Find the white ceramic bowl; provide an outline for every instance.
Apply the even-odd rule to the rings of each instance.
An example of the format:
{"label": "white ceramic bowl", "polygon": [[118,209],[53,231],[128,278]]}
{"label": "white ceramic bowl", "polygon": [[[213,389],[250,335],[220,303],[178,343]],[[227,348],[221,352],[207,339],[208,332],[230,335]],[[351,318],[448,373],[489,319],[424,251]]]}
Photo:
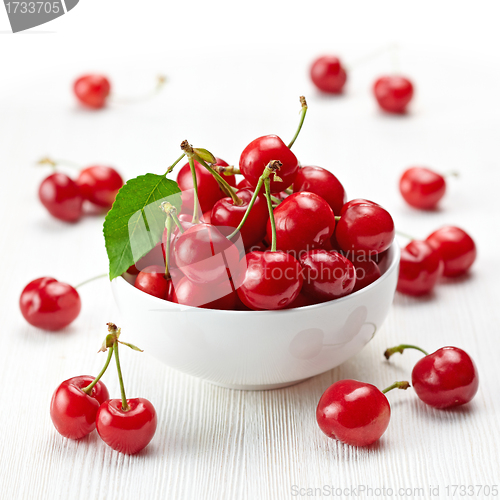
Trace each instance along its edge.
{"label": "white ceramic bowl", "polygon": [[137,289],[122,277],[112,280],[112,290],[124,320],[123,327],[131,341],[169,366],[217,385],[234,389],[257,390],[279,388],[294,384],[338,366],[359,352],[373,337],[380,328],[392,303],[398,279],[399,248],[395,242],[389,250],[384,273],[378,280],[367,287],[348,296],[328,302],[295,309],[275,311],[223,311],[181,306],[149,295]]}

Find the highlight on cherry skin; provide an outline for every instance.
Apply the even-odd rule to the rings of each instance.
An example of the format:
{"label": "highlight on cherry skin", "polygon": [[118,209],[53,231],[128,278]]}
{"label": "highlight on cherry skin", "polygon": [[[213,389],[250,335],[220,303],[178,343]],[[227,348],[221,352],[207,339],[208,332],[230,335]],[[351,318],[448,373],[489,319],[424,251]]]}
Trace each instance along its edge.
{"label": "highlight on cherry skin", "polygon": [[316,412],[316,420],[321,430],[329,437],[348,445],[359,446],[368,446],[376,442],[385,432],[389,424],[391,415],[391,409],[385,393],[396,388],[405,390],[411,385],[405,381],[396,382],[382,391],[371,384],[349,379],[338,381],[329,387],[320,398]]}
{"label": "highlight on cherry skin", "polygon": [[425,355],[415,365],[412,371],[412,384],[418,397],[426,404],[438,409],[444,409],[466,404],[471,401],[477,392],[479,385],[479,379],[476,366],[469,354],[457,347],[448,346],[439,349],[433,353],[429,354],[420,347],[409,344],[403,344],[385,350],[384,356],[388,359],[397,352],[402,354],[406,349],[415,349]]}
{"label": "highlight on cherry skin", "polygon": [[403,114],[407,112],[407,108],[413,96],[414,90],[412,82],[406,77],[395,75],[383,76],[377,79],[373,86],[373,92],[379,106],[384,112],[395,114]]}

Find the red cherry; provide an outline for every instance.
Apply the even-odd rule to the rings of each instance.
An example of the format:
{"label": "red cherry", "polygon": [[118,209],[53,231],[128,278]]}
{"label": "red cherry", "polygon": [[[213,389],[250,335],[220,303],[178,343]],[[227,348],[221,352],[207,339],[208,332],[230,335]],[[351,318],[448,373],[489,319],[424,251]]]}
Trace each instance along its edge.
{"label": "red cherry", "polygon": [[191,281],[184,277],[176,283],[175,290],[173,295],[172,302],[184,305],[209,309],[228,310],[236,309],[238,301],[236,292],[232,288],[229,280],[219,283],[199,284]]}
{"label": "red cherry", "polygon": [[122,401],[118,399],[111,399],[103,403],[99,408],[97,414],[96,425],[98,433],[105,443],[115,450],[128,455],[137,453],[146,447],[152,439],[155,433],[157,425],[157,419],[156,412],[151,402],[144,398],[126,399],[130,409],[126,411],[122,410]]}
{"label": "red cherry", "polygon": [[336,94],[341,93],[345,84],[347,77],[346,72],[341,63],[338,57],[332,56],[323,56],[316,59],[311,66],[310,73],[311,78],[316,87],[323,92]]}
{"label": "red cherry", "polygon": [[[220,227],[222,226],[230,228],[230,232],[237,228],[243,218],[253,194],[252,189],[241,189],[236,194],[244,202],[240,205],[235,205],[230,197],[224,198],[216,202],[212,210],[210,218],[213,225]],[[259,194],[256,199],[247,218],[240,231],[245,247],[247,248],[262,241],[266,234],[266,225],[269,218],[269,214],[266,200],[264,196]]]}
{"label": "red cherry", "polygon": [[304,166],[299,169],[293,187],[294,192],[308,191],[316,194],[323,198],[330,206],[335,214],[339,214],[347,199],[345,191],[342,185],[336,177],[330,172],[324,168],[313,166]]}
{"label": "red cherry", "polygon": [[397,113],[401,114],[406,112],[407,105],[412,99],[414,89],[411,81],[406,78],[399,76],[385,76],[376,80],[373,89],[375,97],[380,107],[385,111],[391,113]]}
{"label": "red cherry", "polygon": [[[169,267],[170,271],[173,269],[178,267],[175,258],[174,247],[181,234],[181,233],[175,224],[171,233],[170,248],[170,254]],[[192,222],[192,214],[185,214],[181,213],[178,217],[180,224],[184,231],[197,224]],[[165,227],[162,237],[162,244],[161,242],[163,257],[163,265],[165,265],[165,257],[167,242],[167,230]]]}
{"label": "red cherry", "polygon": [[444,264],[443,275],[447,277],[453,277],[465,274],[475,261],[477,253],[475,244],[472,238],[464,231],[457,227],[449,226],[445,226],[432,233],[426,240],[439,254]]}
{"label": "red cherry", "polygon": [[399,274],[397,290],[402,293],[416,296],[430,293],[436,284],[443,270],[443,264],[439,253],[426,242],[415,240],[409,243],[401,252]]}
{"label": "red cherry", "polygon": [[391,245],[395,235],[395,229],[393,220],[390,214],[384,209],[377,205],[359,204],[351,206],[346,210],[337,223],[337,227],[335,233],[337,241],[343,251],[356,254],[363,253],[370,255],[382,252],[388,249]]}
{"label": "red cherry", "polygon": [[412,371],[412,384],[419,398],[425,403],[436,408],[447,408],[465,404],[472,400],[478,389],[479,381],[476,367],[471,357],[464,351],[456,347],[444,347],[426,356],[417,362]]}
{"label": "red cherry", "polygon": [[298,161],[294,154],[277,135],[267,135],[256,139],[246,146],[241,155],[239,164],[241,173],[254,189],[257,185],[260,177],[263,173],[265,168],[272,160],[278,160],[283,164],[277,173],[283,182],[273,181],[274,175],[270,179],[270,188],[272,193],[280,192],[293,184],[299,168]]}
{"label": "red cherry", "polygon": [[383,435],[389,424],[391,411],[389,403],[385,395],[377,388],[370,384],[348,379],[339,381],[330,386],[322,396],[317,407],[316,416],[319,427],[328,437],[334,438],[346,444],[357,446],[367,446],[375,442]]}
{"label": "red cherry", "polygon": [[[308,192],[300,192],[291,195],[278,205],[274,212],[276,231],[276,249],[285,251],[294,252],[298,256],[301,251],[321,247],[331,238],[335,227],[335,219],[333,211],[325,200],[316,194]],[[272,238],[271,224],[270,219],[267,224],[267,237],[270,242]]]}
{"label": "red cherry", "polygon": [[246,188],[250,188],[253,189],[252,185],[244,178],[236,185],[236,187],[238,190]]}
{"label": "red cherry", "polygon": [[362,289],[366,287],[377,280],[381,276],[381,272],[379,266],[373,261],[368,259],[366,260],[354,259],[353,264],[355,268],[356,274],[356,282],[354,287],[352,291],[355,292]]}
{"label": "red cherry", "polygon": [[43,277],[30,282],[24,289],[20,297],[20,309],[27,322],[36,327],[47,330],[56,331],[61,329],[67,326],[76,319],[80,312],[81,308],[81,302],[80,297],[76,289],[70,285],[56,280],[50,277]]}
{"label": "red cherry", "polygon": [[280,251],[272,252],[264,252],[256,251],[246,254],[246,260],[247,268],[241,284],[237,290],[238,295],[243,303],[251,309],[256,310],[268,309],[269,310],[282,309],[295,300],[299,294],[303,283],[302,270],[298,261],[291,255]]}
{"label": "red cherry", "polygon": [[440,199],[444,196],[446,188],[446,182],[443,176],[427,168],[421,167],[413,167],[406,170],[401,177],[399,185],[400,191],[403,197],[407,203],[416,208],[425,209],[435,209]]}
{"label": "red cherry", "polygon": [[97,109],[103,108],[106,104],[107,97],[109,96],[111,87],[109,80],[103,75],[91,74],[89,75],[85,75],[77,79],[74,83],[73,89],[76,96],[80,103],[88,108]]}
{"label": "red cherry", "polygon": [[309,251],[301,254],[300,263],[304,270],[304,279],[302,292],[316,302],[321,302],[335,299],[350,294],[355,286],[356,280],[355,268],[351,262],[340,254],[336,252],[319,249]]}
{"label": "red cherry", "polygon": [[[198,194],[198,199],[202,212],[206,212],[211,210],[216,201],[225,196],[219,185],[213,176],[205,167],[194,161],[197,182]],[[194,205],[194,196],[192,176],[189,163],[186,163],[179,171],[177,177],[177,182],[182,192],[182,209],[184,213],[192,213]],[[224,176],[224,178],[231,186],[235,186],[235,181],[234,176]],[[228,164],[223,160],[216,158],[218,166],[228,166]]]}
{"label": "red cherry", "polygon": [[123,185],[123,179],[115,169],[107,166],[91,166],[81,171],[77,180],[77,183],[84,198],[89,201],[98,206],[107,208],[111,207],[119,190]]}
{"label": "red cherry", "polygon": [[178,239],[174,246],[175,262],[182,272],[192,281],[199,283],[214,283],[228,279],[227,269],[229,269],[233,278],[239,273],[240,259],[238,248],[232,243],[213,225],[202,223],[188,228]]}
{"label": "red cherry", "polygon": [[380,205],[376,203],[369,200],[358,198],[349,201],[345,203],[341,209],[340,214],[340,216],[344,215],[347,209],[351,207],[351,206],[360,205],[371,205],[380,206]]}
{"label": "red cherry", "polygon": [[154,248],[143,257],[137,261],[135,265],[131,266],[127,272],[131,274],[136,275],[147,267],[152,266],[160,266],[165,271],[165,257],[163,248],[162,243],[157,243]]}
{"label": "red cherry", "polygon": [[41,184],[39,188],[39,199],[52,216],[64,221],[71,222],[77,221],[82,216],[82,209],[83,197],[77,184],[70,178],[66,175],[61,173],[54,173],[46,178]]}
{"label": "red cherry", "polygon": [[96,416],[100,405],[109,398],[108,390],[102,381],[98,381],[91,391],[91,395],[86,394],[82,389],[90,385],[95,378],[91,376],[77,376],[69,379],[60,384],[53,394],[50,405],[50,415],[53,423],[56,429],[62,436],[72,439],[80,439],[92,432],[96,426]]}
{"label": "red cherry", "polygon": [[171,279],[167,279],[165,276],[165,267],[153,265],[145,268],[140,272],[138,274],[135,280],[134,286],[140,290],[146,293],[162,299],[168,300],[172,300],[173,287]]}

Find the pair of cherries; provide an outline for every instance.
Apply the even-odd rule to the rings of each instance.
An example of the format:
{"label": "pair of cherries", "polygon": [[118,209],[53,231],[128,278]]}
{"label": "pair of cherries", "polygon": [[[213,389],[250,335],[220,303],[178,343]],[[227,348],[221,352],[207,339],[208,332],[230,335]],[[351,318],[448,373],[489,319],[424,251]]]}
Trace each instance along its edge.
{"label": "pair of cherries", "polygon": [[93,205],[102,209],[109,209],[112,205],[118,191],[123,185],[123,179],[113,167],[93,165],[81,170],[76,180],[61,172],[56,172],[44,179],[39,188],[39,199],[53,217],[68,222],[77,222],[83,214],[83,202],[88,201]]}
{"label": "pair of cherries", "polygon": [[[135,350],[140,350],[133,345],[119,341],[120,331],[113,323],[108,323],[109,333],[100,351],[108,351],[107,361],[100,373],[96,378],[84,375],[70,378],[59,385],[52,396],[50,407],[50,416],[57,431],[63,436],[70,439],[78,440],[90,434],[96,428],[103,441],[115,450],[127,454],[133,454],[137,453],[146,447],[154,436],[157,425],[156,411],[150,401],[144,398],[127,399],[125,393],[118,352],[118,343],[129,346]],[[122,399],[110,399],[108,390],[101,379],[109,364],[114,353],[122,396]]]}
{"label": "pair of cherries", "polygon": [[429,294],[434,288],[441,276],[453,278],[466,274],[476,259],[477,252],[474,240],[463,230],[454,226],[445,226],[435,231],[424,240],[413,240],[401,251],[401,255],[397,290],[402,293],[417,296]]}
{"label": "pair of cherries", "polygon": [[[388,113],[401,114],[405,113],[410,102],[413,96],[414,90],[412,82],[408,78],[397,75],[390,75],[378,78],[373,85],[373,93],[380,108]],[[310,69],[310,76],[313,83],[320,91],[330,94],[341,94],[347,79],[347,73],[339,58],[331,55],[318,57],[313,63]]]}
{"label": "pair of cherries", "polygon": [[[405,389],[409,387],[409,382],[397,382],[382,392],[373,385],[355,380],[341,380],[328,388],[322,396],[317,407],[316,416],[319,427],[328,437],[337,439],[346,444],[357,446],[369,446],[378,440],[385,432],[390,422],[391,409],[385,393],[394,388]],[[456,347],[443,347],[430,355],[417,346],[401,345],[386,350],[385,355],[387,359],[396,352],[402,353],[407,348],[417,349],[426,355],[414,367],[412,373],[412,385],[417,395],[425,404],[438,409],[452,408],[470,402],[478,391],[479,380],[476,367],[471,357],[464,351]]]}

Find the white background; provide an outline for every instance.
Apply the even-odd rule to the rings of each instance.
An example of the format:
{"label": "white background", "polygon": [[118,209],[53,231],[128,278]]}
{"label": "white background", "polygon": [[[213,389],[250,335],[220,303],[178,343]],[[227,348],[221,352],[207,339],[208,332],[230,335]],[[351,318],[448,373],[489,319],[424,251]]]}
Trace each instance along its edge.
{"label": "white background", "polygon": [[[2,406],[0,412],[0,498],[99,499],[103,498],[292,499],[292,486],[320,488],[324,485],[408,488],[439,486],[443,498],[448,484],[487,485],[500,484],[498,337],[500,320],[498,282],[498,223],[500,74],[498,21],[500,10],[496,2],[431,1],[285,2],[184,2],[105,0],[84,0],[60,20],[12,36],[6,14],[0,11],[0,202],[2,277],[0,281],[0,375]],[[379,334],[358,356],[336,369],[291,388],[267,392],[239,392],[218,388],[166,368],[147,354],[121,351],[128,397],[148,397],[158,409],[159,427],[152,444],[138,456],[126,457],[107,448],[95,434],[76,443],[58,436],[47,413],[51,395],[58,383],[74,375],[97,372],[104,361],[96,352],[104,336],[106,321],[121,322],[105,279],[81,288],[83,307],[80,317],[62,333],[47,333],[26,325],[16,305],[23,286],[36,277],[50,275],[73,284],[106,271],[107,262],[101,234],[102,217],[91,216],[72,226],[51,219],[38,202],[36,192],[47,171],[34,163],[46,154],[88,164],[100,162],[115,165],[126,178],[147,172],[161,173],[178,155],[183,138],[235,164],[248,141],[271,132],[289,139],[296,128],[300,94],[307,95],[310,107],[305,126],[294,148],[302,163],[318,164],[333,171],[344,184],[350,197],[367,197],[388,207],[400,229],[421,238],[443,224],[456,224],[466,229],[476,240],[480,256],[467,278],[441,284],[432,297],[416,300],[397,295],[391,313]],[[422,405],[411,391],[390,394],[393,413],[390,427],[379,443],[367,449],[356,449],[325,438],[315,423],[314,412],[321,393],[338,378],[357,378],[381,387],[408,376],[419,353],[409,352],[386,363],[381,355],[385,347],[405,341],[433,350],[445,345],[460,345],[476,359],[481,379],[479,394],[471,405],[452,411],[435,411]],[[157,99],[140,104],[111,106],[98,114],[78,109],[69,90],[73,78],[85,71],[103,71],[111,77],[117,94],[131,95],[147,91],[157,73],[166,73],[170,83]],[[409,117],[396,117],[379,114],[369,89],[375,77],[394,68],[388,53],[355,67],[355,61],[392,42],[399,42],[399,68],[416,82],[416,95]],[[428,165],[442,171],[459,170],[439,211],[423,214],[405,206],[396,187],[401,170],[414,164]],[[333,51],[353,66],[345,95],[338,98],[319,97],[308,80],[307,69],[313,57]],[[119,395],[113,371],[104,377],[112,395]],[[124,339],[140,345],[141,332],[123,332]]]}

